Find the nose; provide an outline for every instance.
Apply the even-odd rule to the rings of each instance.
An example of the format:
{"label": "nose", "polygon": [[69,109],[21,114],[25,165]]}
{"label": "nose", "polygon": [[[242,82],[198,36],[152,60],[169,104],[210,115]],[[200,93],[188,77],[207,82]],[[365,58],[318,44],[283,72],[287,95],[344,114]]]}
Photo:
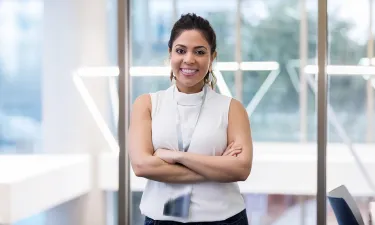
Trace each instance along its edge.
{"label": "nose", "polygon": [[193,53],[188,52],[187,54],[186,52],[184,59],[184,63],[189,64],[194,64],[195,62],[195,57]]}

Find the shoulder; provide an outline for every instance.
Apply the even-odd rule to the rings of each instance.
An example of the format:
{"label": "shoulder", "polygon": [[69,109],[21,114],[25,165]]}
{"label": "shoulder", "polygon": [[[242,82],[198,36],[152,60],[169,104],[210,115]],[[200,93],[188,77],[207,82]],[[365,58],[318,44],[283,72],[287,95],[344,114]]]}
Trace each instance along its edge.
{"label": "shoulder", "polygon": [[249,117],[247,112],[245,108],[241,102],[233,98],[232,98],[230,103],[229,112],[229,122],[230,122],[234,120],[239,121],[237,120],[244,122],[249,120]]}
{"label": "shoulder", "polygon": [[133,111],[137,111],[137,112],[141,111],[146,110],[146,109],[151,110],[151,95],[149,94],[143,94],[139,96],[138,96],[133,103],[132,110]]}
{"label": "shoulder", "polygon": [[234,98],[231,98],[230,105],[230,110],[234,111],[238,111],[245,112],[247,113],[245,108],[241,102]]}

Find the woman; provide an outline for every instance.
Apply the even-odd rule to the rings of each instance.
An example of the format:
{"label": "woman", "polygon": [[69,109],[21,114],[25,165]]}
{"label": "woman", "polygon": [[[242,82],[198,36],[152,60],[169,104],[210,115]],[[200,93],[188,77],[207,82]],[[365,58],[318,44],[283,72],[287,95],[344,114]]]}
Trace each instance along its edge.
{"label": "woman", "polygon": [[185,14],[175,23],[168,43],[171,67],[171,79],[176,83],[166,90],[140,96],[134,102],[131,119],[129,145],[130,156],[133,170],[136,176],[147,178],[148,182],[143,194],[140,207],[141,211],[146,217],[145,224],[175,224],[186,223],[199,224],[203,222],[211,222],[208,224],[248,224],[244,201],[236,182],[246,180],[250,173],[252,164],[252,141],[249,121],[247,113],[241,103],[226,96],[216,93],[213,89],[216,80],[212,71],[212,63],[216,56],[216,35],[208,21],[194,14]]}

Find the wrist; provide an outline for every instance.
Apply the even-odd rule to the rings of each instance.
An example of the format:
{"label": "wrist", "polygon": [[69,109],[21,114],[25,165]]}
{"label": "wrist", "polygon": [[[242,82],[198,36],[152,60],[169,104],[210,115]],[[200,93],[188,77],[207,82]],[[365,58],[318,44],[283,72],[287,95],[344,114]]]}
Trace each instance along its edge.
{"label": "wrist", "polygon": [[178,151],[176,152],[176,156],[175,160],[177,163],[181,163],[184,157],[185,153],[186,152]]}

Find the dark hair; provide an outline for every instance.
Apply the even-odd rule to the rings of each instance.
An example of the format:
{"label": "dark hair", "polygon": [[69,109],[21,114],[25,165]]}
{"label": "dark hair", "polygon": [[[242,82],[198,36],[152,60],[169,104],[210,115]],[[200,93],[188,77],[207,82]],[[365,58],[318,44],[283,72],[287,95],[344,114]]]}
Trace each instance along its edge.
{"label": "dark hair", "polygon": [[[183,31],[190,30],[196,30],[200,31],[210,46],[211,51],[211,55],[216,52],[216,35],[208,20],[196,15],[195,13],[190,13],[181,15],[180,19],[175,23],[171,31],[170,38],[168,42],[168,46],[171,51],[173,43],[180,35]],[[212,71],[208,71],[208,72],[204,78],[205,83],[208,83],[213,89],[216,83],[216,78]],[[170,79],[173,80],[173,72],[171,72]],[[212,75],[212,82],[209,78],[210,72]]]}

